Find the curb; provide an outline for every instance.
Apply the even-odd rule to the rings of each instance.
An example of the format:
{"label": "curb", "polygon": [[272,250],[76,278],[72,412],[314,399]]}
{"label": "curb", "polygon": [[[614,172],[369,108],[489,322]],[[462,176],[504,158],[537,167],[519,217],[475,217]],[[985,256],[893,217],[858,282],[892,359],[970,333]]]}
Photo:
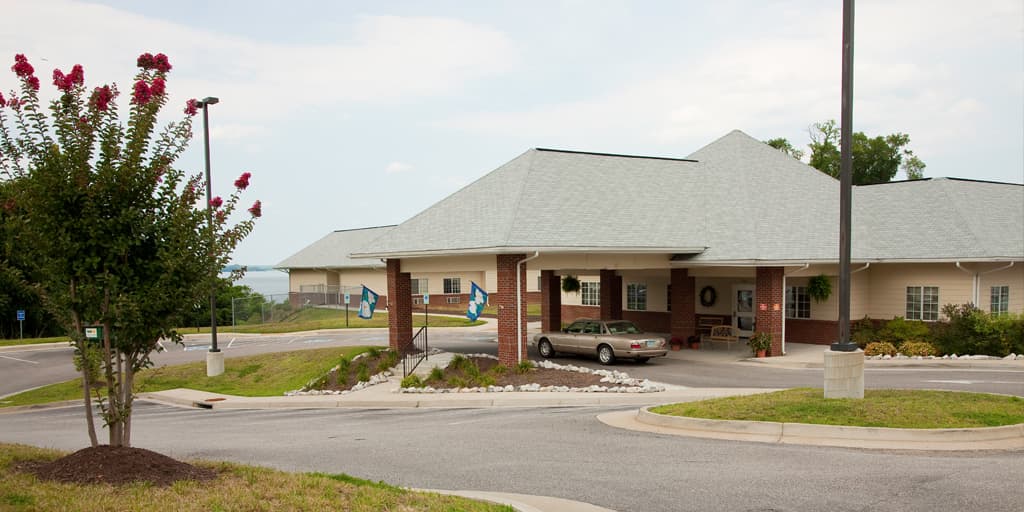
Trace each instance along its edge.
{"label": "curb", "polygon": [[1024,423],[997,427],[950,429],[913,429],[870,427],[859,427],[789,423],[704,419],[661,415],[650,412],[650,407],[644,407],[634,414],[634,421],[644,425],[672,429],[685,436],[773,443],[858,448],[945,451],[1024,449]]}
{"label": "curb", "polygon": [[552,497],[527,495],[522,494],[464,490],[456,491],[425,489],[410,489],[415,491],[457,496],[511,506],[519,512],[613,512],[616,511],[587,503]]}

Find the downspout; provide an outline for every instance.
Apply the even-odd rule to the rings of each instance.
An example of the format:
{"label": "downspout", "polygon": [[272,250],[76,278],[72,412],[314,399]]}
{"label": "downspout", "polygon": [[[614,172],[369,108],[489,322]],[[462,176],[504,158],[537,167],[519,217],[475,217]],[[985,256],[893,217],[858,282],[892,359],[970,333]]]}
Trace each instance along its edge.
{"label": "downspout", "polygon": [[521,265],[540,256],[539,251],[535,251],[534,255],[521,260],[516,263],[516,296],[517,342],[517,362],[522,363],[523,342],[522,335],[522,296]]}
{"label": "downspout", "polygon": [[969,274],[973,276],[972,285],[972,302],[975,307],[979,306],[978,305],[978,298],[979,274],[971,271],[962,266],[960,262],[955,262],[955,266],[962,271]]}
{"label": "downspout", "polygon": [[[782,355],[786,355],[786,320],[785,316],[786,312],[786,278],[788,274],[784,273],[782,283],[782,310],[783,318],[781,334],[782,338],[781,342],[782,350]],[[805,263],[802,267],[793,271],[789,274],[795,274],[800,272],[809,268],[810,263]]]}

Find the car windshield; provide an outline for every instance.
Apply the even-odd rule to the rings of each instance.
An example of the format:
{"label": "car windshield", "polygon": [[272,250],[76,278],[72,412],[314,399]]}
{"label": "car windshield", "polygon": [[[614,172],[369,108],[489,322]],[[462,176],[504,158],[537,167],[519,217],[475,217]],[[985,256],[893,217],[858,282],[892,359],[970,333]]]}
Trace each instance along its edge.
{"label": "car windshield", "polygon": [[609,322],[605,324],[610,334],[637,334],[642,332],[631,322],[627,321],[618,321],[614,322]]}

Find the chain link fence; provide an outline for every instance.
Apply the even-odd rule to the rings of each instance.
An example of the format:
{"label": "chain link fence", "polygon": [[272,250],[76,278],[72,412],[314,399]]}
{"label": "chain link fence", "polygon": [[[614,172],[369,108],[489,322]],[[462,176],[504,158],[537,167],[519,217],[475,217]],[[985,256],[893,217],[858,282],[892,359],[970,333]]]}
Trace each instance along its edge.
{"label": "chain link fence", "polygon": [[304,309],[313,308],[345,310],[345,294],[349,295],[349,308],[357,311],[363,287],[355,286],[317,285],[303,285],[298,292],[292,292],[285,294],[272,294],[266,295],[256,294],[243,298],[232,299],[232,326],[252,325],[292,321],[296,319]]}

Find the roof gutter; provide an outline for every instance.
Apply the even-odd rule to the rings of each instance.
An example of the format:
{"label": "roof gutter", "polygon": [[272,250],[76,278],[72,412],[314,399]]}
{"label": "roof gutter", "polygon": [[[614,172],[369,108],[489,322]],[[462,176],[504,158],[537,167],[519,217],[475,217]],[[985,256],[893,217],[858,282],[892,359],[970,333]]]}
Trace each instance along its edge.
{"label": "roof gutter", "polygon": [[521,267],[523,264],[540,256],[540,251],[535,251],[534,255],[521,260],[516,263],[516,318],[517,322],[516,326],[517,342],[517,363],[522,363],[523,344],[522,331],[523,315],[522,294],[522,288]]}

